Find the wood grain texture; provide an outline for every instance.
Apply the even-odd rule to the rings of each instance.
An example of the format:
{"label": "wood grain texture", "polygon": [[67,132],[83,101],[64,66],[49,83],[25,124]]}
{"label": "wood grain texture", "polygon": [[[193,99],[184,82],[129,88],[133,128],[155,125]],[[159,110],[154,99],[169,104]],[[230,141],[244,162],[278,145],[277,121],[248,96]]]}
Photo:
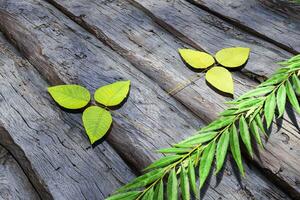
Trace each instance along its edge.
{"label": "wood grain texture", "polygon": [[[103,199],[119,187],[133,178],[134,176],[130,169],[113,149],[105,142],[91,149],[91,146],[80,123],[81,113],[68,113],[63,111],[53,102],[46,89],[48,86],[31,64],[20,56],[13,48],[0,38],[0,142],[5,148],[9,150],[20,165],[32,183],[42,199]],[[13,191],[14,199],[35,199],[33,195],[30,196],[30,188],[25,191],[21,189],[17,191]],[[13,181],[13,172],[0,162],[0,174],[4,173],[8,176],[11,176],[10,181]],[[17,184],[21,184],[21,177],[14,177],[19,179],[11,183],[1,184],[0,188],[4,188],[9,184],[12,188]],[[7,162],[12,162],[9,156]],[[1,191],[0,196],[6,195]],[[17,172],[17,168],[13,171]]]}
{"label": "wood grain texture", "polygon": [[[0,199],[5,200],[38,200],[40,199],[37,192],[35,190],[24,173],[21,168],[11,154],[7,151],[1,146],[0,147]],[[1,38],[1,33],[0,36]]]}
{"label": "wood grain texture", "polygon": [[[187,44],[181,41],[164,30],[143,13],[126,2],[122,1],[107,2],[71,0],[72,1],[50,0],[57,7],[119,53],[145,74],[160,85],[165,91],[170,91],[182,82],[187,82],[194,73],[183,65],[177,53],[177,49],[185,47],[191,48],[192,43],[186,38]],[[274,127],[271,131],[271,136],[266,146],[266,150],[259,150],[259,157],[255,158],[256,163],[263,169],[264,173],[268,173],[268,177],[272,176],[276,181],[293,195],[298,196],[299,187],[298,183],[300,172],[297,168],[297,161],[300,157],[299,150],[299,130],[286,114],[283,122],[274,122]],[[197,22],[203,24],[202,31],[206,28],[218,35],[218,40],[223,37],[222,45],[235,45],[239,43],[243,46],[251,46],[252,50],[251,56],[244,71],[248,71],[252,74],[260,72],[259,76],[255,76],[258,80],[263,73],[263,79],[273,73],[278,66],[273,62],[292,55],[270,43],[238,30],[221,20],[204,11],[204,13],[200,13],[202,18],[209,19],[225,26],[231,27],[234,34],[229,34],[223,30],[216,32],[213,24],[206,21]],[[203,120],[209,122],[215,119],[220,111],[227,107],[223,102],[229,99],[221,96],[208,89],[203,78],[198,79],[173,96]],[[198,9],[184,2],[178,5],[165,2],[153,3],[149,1],[140,1],[138,6],[142,9],[147,9],[148,14],[164,27],[173,25],[162,24],[174,20],[174,28],[186,26],[196,26],[200,29],[197,23],[191,24],[188,20],[198,19]],[[239,95],[253,88],[258,83],[238,72],[234,72],[235,86],[235,95]],[[212,36],[208,34],[204,36],[199,34],[201,41],[196,44],[200,49],[203,45],[208,46],[215,51],[222,46],[212,41]],[[170,9],[165,15],[159,9]],[[277,130],[276,125],[284,127]],[[185,13],[176,15],[176,11]],[[190,17],[183,18],[185,14]],[[300,118],[296,116],[295,122]],[[160,16],[164,20],[159,20]]]}
{"label": "wood grain texture", "polygon": [[[64,16],[51,6],[42,2],[33,0],[25,2],[21,1],[7,2],[1,5],[3,9],[0,15],[7,22],[0,24],[1,28],[7,35],[22,51],[44,76],[52,74],[48,80],[53,84],[56,80],[54,74],[65,83],[78,83],[84,85],[92,91],[100,86],[118,79],[130,79],[132,83],[131,91],[127,102],[118,110],[113,113],[115,121],[112,130],[107,139],[122,156],[137,169],[141,169],[161,155],[153,152],[158,148],[167,146],[193,133],[195,128],[203,124],[201,120],[172,98],[166,98],[167,94],[156,84],[139,71],[127,61],[111,50],[85,31]],[[274,199],[289,198],[267,180],[254,168],[247,168],[248,179],[244,179],[242,186],[236,181],[229,163],[230,170],[225,170],[221,183],[217,183],[217,179],[213,178],[211,184],[206,193],[206,199],[212,199],[225,198],[230,199],[269,198]],[[219,185],[216,193],[215,185]],[[34,37],[36,42],[30,42]],[[23,38],[29,38],[26,42]]]}
{"label": "wood grain texture", "polygon": [[226,47],[235,46],[243,46],[251,48],[251,55],[246,67],[242,69],[243,72],[250,75],[259,80],[264,80],[273,73],[280,66],[273,64],[280,61],[284,58],[287,58],[293,55],[273,45],[250,34],[203,10],[195,6],[184,0],[173,1],[160,0],[156,1],[136,0],[132,0],[132,2],[143,10],[162,26],[177,37],[198,49],[202,49],[207,52],[214,54],[219,50]]}
{"label": "wood grain texture", "polygon": [[[273,1],[273,0],[225,0],[187,0],[204,9],[223,17],[232,22],[236,25],[244,28],[249,31],[275,43],[291,52],[296,53],[300,53],[300,14],[287,5],[287,1],[277,0]],[[290,13],[295,15],[296,17],[291,16]]]}

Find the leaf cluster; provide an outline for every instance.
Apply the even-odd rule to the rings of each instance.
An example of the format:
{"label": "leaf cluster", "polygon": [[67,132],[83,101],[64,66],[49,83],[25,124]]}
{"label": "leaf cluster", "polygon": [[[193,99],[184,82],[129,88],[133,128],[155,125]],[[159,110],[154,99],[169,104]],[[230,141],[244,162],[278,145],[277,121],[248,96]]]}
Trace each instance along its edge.
{"label": "leaf cluster", "polygon": [[[130,85],[130,81],[120,81],[98,88],[95,93],[94,96],[95,101],[102,105],[104,107],[95,106],[91,106],[85,109],[82,116],[83,125],[90,140],[91,144],[102,138],[108,131],[112,123],[112,117],[110,112],[105,108],[118,105],[125,99],[129,92]],[[89,91],[85,88],[79,85],[59,85],[57,86],[48,87],[48,91],[56,102],[61,106],[68,109],[80,109],[85,107],[89,104],[91,97]]]}
{"label": "leaf cluster", "polygon": [[180,195],[182,199],[189,200],[192,195],[198,200],[200,197],[200,190],[205,184],[207,178],[211,172],[215,160],[215,174],[219,173],[223,166],[229,149],[241,174],[245,175],[243,164],[241,150],[241,145],[243,145],[250,156],[253,157],[253,143],[257,142],[262,149],[263,143],[262,136],[267,134],[264,124],[269,128],[275,116],[282,117],[285,110],[286,103],[288,100],[298,114],[300,112],[299,103],[297,97],[300,93],[300,54],[284,62],[280,63],[283,67],[278,70],[271,78],[261,84],[256,88],[246,93],[235,100],[227,102],[231,107],[221,113],[219,118],[201,129],[194,135],[169,148],[159,150],[160,153],[168,154],[147,167],[144,175],[138,177],[119,189],[115,194],[107,198],[107,200],[133,200],[137,199],[150,200],[164,200],[162,199],[177,200]]}
{"label": "leaf cluster", "polygon": [[234,91],[233,80],[230,72],[225,68],[236,68],[241,66],[245,64],[249,57],[250,49],[242,47],[232,47],[230,48],[226,48],[222,49],[216,53],[215,58],[209,54],[204,52],[195,50],[187,49],[179,49],[179,52],[183,60],[191,67],[195,69],[208,69],[206,75],[206,79],[213,87],[222,92],[228,93],[233,95]]}

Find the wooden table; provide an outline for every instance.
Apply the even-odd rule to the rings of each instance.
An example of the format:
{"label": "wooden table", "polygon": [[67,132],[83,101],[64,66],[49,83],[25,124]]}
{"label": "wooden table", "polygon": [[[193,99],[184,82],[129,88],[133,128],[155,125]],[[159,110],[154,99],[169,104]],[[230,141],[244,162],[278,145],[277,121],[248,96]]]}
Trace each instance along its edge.
{"label": "wooden table", "polygon": [[[158,148],[166,147],[191,135],[200,127],[217,118],[219,112],[226,108],[224,102],[231,99],[214,92],[208,88],[201,74],[184,88],[171,94],[171,90],[178,85],[189,81],[196,74],[183,64],[177,52],[177,48],[193,48],[215,54],[219,49],[231,46],[251,47],[251,55],[246,67],[233,73],[235,88],[235,97],[251,89],[267,78],[279,67],[276,63],[300,52],[300,6],[283,0],[47,0],[0,0],[0,85],[0,199],[71,199],[103,199],[136,176],[142,173],[142,169],[162,155],[155,152]],[[300,199],[300,139],[298,122],[300,118],[289,109],[283,119],[274,121],[269,140],[265,144],[265,149],[258,149],[253,161],[245,156],[246,179],[240,177],[230,155],[223,172],[219,177],[212,176],[206,188],[202,191],[203,199]],[[131,80],[132,84],[128,101],[118,110],[113,112],[114,123],[111,131],[99,145],[91,146],[83,129],[81,119],[81,113],[64,111],[56,105],[47,92],[47,87],[51,85],[72,83],[82,85],[93,92],[100,86],[122,79]]]}

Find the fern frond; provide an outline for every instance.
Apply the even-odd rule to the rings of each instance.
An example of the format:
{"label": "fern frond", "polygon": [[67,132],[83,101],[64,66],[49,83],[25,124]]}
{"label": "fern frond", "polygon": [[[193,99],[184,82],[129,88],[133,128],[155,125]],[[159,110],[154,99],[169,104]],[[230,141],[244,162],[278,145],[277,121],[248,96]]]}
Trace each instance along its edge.
{"label": "fern frond", "polygon": [[[219,172],[223,166],[229,148],[241,174],[244,175],[240,145],[240,139],[251,157],[253,154],[251,138],[251,133],[257,143],[263,148],[261,132],[264,136],[266,131],[263,125],[264,120],[269,128],[271,125],[277,108],[279,118],[283,115],[285,109],[286,101],[288,100],[296,112],[300,114],[300,108],[297,96],[300,92],[300,82],[299,78],[300,70],[300,54],[286,61],[280,63],[283,67],[278,70],[274,75],[254,89],[246,93],[235,100],[228,103],[232,106],[221,113],[219,118],[201,129],[194,135],[176,144],[169,148],[160,150],[168,155],[156,161],[146,168],[147,173],[133,180],[129,183],[118,190],[117,193],[106,200],[136,200],[140,199],[151,200],[164,200],[164,191],[166,192],[168,199],[174,200],[178,199],[179,194],[178,190],[180,187],[182,199],[190,199],[190,191],[192,191],[195,197],[199,200],[200,189],[202,188],[211,170],[214,159],[216,163],[215,175]],[[196,171],[199,171],[199,186],[197,186],[196,177]],[[164,183],[166,184],[166,190],[164,190]]]}

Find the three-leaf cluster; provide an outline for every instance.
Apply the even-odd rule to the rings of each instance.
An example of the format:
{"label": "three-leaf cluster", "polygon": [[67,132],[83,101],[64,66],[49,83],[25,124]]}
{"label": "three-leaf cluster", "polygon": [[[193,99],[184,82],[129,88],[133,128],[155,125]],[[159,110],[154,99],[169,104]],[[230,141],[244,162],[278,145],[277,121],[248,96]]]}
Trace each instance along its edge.
{"label": "three-leaf cluster", "polygon": [[[92,144],[103,137],[107,132],[111,126],[112,122],[112,118],[111,114],[107,109],[107,107],[117,106],[125,99],[129,92],[130,85],[130,81],[120,81],[98,88],[95,93],[94,96],[95,101],[99,103],[105,107],[91,106],[85,109],[83,113],[82,119],[84,127],[89,138]],[[89,91],[85,88],[79,85],[57,85],[59,86],[48,87],[48,91],[56,102],[61,106],[68,109],[79,109],[83,108],[89,104],[91,97]]]}
{"label": "three-leaf cluster", "polygon": [[[195,50],[187,49],[178,49],[181,56],[186,63],[193,68],[198,69],[208,69],[206,74],[206,78],[207,82],[220,91],[234,95],[234,89],[233,80],[230,72],[225,68],[236,68],[241,66],[245,64],[249,57],[250,49],[242,47],[232,47],[230,48],[225,48],[217,52],[214,60],[214,57],[207,53]],[[216,65],[215,58],[218,64],[224,66],[222,67]],[[207,68],[212,67],[209,69]]]}
{"label": "three-leaf cluster", "polygon": [[[179,198],[179,186],[182,199],[187,200],[193,195],[198,199],[200,198],[200,189],[204,186],[205,182],[213,167],[213,163],[215,159],[215,175],[222,169],[228,151],[230,151],[241,174],[244,175],[244,170],[240,145],[244,145],[246,150],[252,158],[253,155],[252,138],[263,148],[262,135],[266,132],[264,124],[269,128],[277,110],[278,117],[282,116],[285,110],[285,106],[288,99],[296,112],[300,113],[299,103],[297,97],[300,93],[300,54],[285,62],[279,63],[284,66],[278,70],[272,77],[254,89],[246,93],[235,100],[227,103],[233,106],[221,113],[219,118],[200,130],[194,135],[169,148],[158,151],[168,155],[156,161],[146,168],[148,172],[132,181],[118,190],[115,194],[106,200],[132,200],[136,199],[151,200],[162,200],[166,198],[170,200],[175,200]],[[196,174],[199,174],[199,185],[197,182]]]}

